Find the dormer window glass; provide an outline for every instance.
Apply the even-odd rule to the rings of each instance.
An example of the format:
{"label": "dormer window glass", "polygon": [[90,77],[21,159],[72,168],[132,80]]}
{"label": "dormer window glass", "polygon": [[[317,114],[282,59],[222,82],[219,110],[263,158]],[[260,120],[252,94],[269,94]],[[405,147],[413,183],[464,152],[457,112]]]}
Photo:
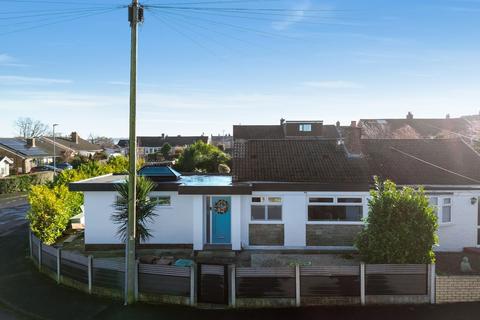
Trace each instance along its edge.
{"label": "dormer window glass", "polygon": [[299,127],[299,131],[302,132],[311,132],[312,130],[312,125],[310,124],[300,124]]}

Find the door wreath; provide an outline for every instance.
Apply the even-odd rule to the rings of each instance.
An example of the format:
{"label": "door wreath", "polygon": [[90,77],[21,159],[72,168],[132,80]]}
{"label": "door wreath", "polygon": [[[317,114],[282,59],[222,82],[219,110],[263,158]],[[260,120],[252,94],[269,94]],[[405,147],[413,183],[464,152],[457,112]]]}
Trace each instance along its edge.
{"label": "door wreath", "polygon": [[221,214],[225,214],[228,210],[228,202],[222,199],[220,200],[219,200],[214,204],[214,208],[217,213]]}

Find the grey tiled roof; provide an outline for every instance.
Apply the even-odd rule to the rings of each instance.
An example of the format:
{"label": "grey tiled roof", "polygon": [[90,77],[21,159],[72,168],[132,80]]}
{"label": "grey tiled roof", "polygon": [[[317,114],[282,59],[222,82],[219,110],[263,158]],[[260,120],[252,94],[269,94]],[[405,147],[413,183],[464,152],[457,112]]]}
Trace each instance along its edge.
{"label": "grey tiled roof", "polygon": [[289,140],[250,140],[243,144],[236,143],[236,149],[243,148],[243,150],[234,154],[233,165],[233,174],[237,181],[298,182],[308,182],[338,184],[366,183],[368,179],[368,172],[365,161],[360,158],[349,158],[342,147],[337,147],[336,140]]}
{"label": "grey tiled roof", "polygon": [[28,147],[26,141],[22,139],[16,138],[0,138],[0,146],[17,154],[23,157],[40,157],[49,155],[48,151],[44,150],[44,149],[37,146],[35,147]]}
{"label": "grey tiled roof", "polygon": [[336,140],[267,140],[249,140],[244,143],[235,143],[232,173],[236,181],[291,182],[308,182],[338,184],[360,184],[371,183],[374,175],[390,179],[399,184],[416,185],[480,185],[480,155],[460,139],[372,139],[362,140],[362,157],[349,157],[343,148],[337,147]]}

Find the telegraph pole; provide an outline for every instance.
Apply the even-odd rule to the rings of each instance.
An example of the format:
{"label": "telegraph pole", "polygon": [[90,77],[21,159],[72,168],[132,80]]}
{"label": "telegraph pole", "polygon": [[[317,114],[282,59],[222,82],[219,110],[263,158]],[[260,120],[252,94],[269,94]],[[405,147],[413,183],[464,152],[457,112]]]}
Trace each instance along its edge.
{"label": "telegraph pole", "polygon": [[138,0],[132,0],[132,4],[128,8],[128,13],[131,30],[130,86],[130,100],[129,123],[129,176],[128,195],[129,195],[127,236],[125,250],[125,272],[125,304],[131,304],[135,302],[135,288],[136,256],[135,252],[136,240],[136,149],[137,145],[136,136],[136,94],[137,50],[138,23],[143,22],[143,6],[139,5]]}

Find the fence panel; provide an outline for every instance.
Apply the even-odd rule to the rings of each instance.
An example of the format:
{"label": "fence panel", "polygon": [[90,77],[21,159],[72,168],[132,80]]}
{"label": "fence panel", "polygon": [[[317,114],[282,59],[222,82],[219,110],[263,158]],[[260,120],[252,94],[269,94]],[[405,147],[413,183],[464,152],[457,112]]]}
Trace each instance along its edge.
{"label": "fence panel", "polygon": [[302,297],[316,297],[339,296],[349,297],[356,296],[360,296],[360,266],[307,266],[305,267],[300,267],[300,291]]}
{"label": "fence panel", "polygon": [[88,284],[88,258],[80,254],[77,254],[73,252],[65,251],[61,251],[60,270],[60,275],[67,277],[85,284]]}
{"label": "fence panel", "polygon": [[389,265],[384,264],[372,265],[366,264],[366,295],[428,295],[428,265],[411,265],[413,264],[397,265],[393,264]]}
{"label": "fence panel", "polygon": [[124,270],[125,266],[125,262],[117,260],[107,259],[93,259],[93,285],[95,286],[113,289],[123,290],[124,286],[125,279]]}
{"label": "fence panel", "polygon": [[140,293],[148,293],[165,295],[188,296],[190,295],[190,268],[188,267],[167,266],[161,265],[139,264],[138,273],[139,271],[138,280],[138,289]]}
{"label": "fence panel", "polygon": [[42,266],[53,272],[57,272],[57,249],[54,248],[46,245],[42,245],[42,249],[41,252],[42,256],[41,260]]}
{"label": "fence panel", "polygon": [[39,260],[38,252],[40,243],[40,242],[41,241],[32,234],[31,236],[32,242],[31,241],[32,249],[32,256],[34,261],[38,264]]}
{"label": "fence panel", "polygon": [[216,265],[198,264],[198,301],[201,302],[225,304],[229,303],[228,302],[228,283],[227,266],[223,265]]}
{"label": "fence panel", "polygon": [[236,270],[236,296],[239,298],[295,298],[295,268],[287,267],[268,268],[246,267],[238,267]]}

